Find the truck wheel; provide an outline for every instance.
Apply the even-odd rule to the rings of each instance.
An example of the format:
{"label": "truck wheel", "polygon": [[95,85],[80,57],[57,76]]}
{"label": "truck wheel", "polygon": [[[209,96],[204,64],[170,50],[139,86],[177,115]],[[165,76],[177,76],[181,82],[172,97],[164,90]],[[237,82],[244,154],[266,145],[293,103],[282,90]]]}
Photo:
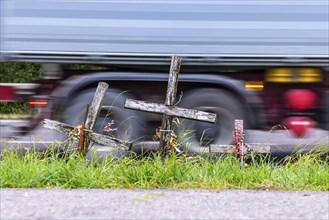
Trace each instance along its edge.
{"label": "truck wheel", "polygon": [[[144,125],[145,121],[143,115],[139,113],[141,112],[125,109],[124,105],[127,95],[120,91],[115,89],[109,89],[104,99],[102,107],[97,121],[94,129],[97,133],[113,135],[113,136],[122,140],[130,141],[134,141],[140,139],[143,134]],[[96,89],[91,89],[83,92],[74,97],[73,100],[68,103],[67,106],[63,112],[62,117],[62,122],[75,126],[81,124],[84,120],[86,112],[87,105],[91,103]],[[113,119],[114,124],[109,127],[116,130],[109,133],[104,131],[104,128],[109,122],[110,124]]]}
{"label": "truck wheel", "polygon": [[215,124],[191,120],[184,119],[179,126],[179,140],[183,145],[185,150],[195,153],[209,152],[208,146],[211,144],[232,144],[233,142],[232,134],[234,127],[234,119],[245,119],[245,115],[243,110],[243,106],[239,101],[237,97],[227,91],[218,89],[197,89],[185,94],[185,99],[183,95],[182,102],[178,105],[185,108],[200,110],[217,114],[217,120]]}

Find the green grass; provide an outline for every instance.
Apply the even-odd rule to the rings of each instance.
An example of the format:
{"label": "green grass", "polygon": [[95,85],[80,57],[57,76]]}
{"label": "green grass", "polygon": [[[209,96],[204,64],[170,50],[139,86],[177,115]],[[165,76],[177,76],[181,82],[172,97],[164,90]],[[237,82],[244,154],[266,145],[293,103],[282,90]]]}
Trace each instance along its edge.
{"label": "green grass", "polygon": [[231,155],[208,159],[199,156],[189,157],[173,155],[164,159],[158,155],[141,157],[107,158],[100,163],[96,157],[92,160],[88,161],[76,155],[70,155],[64,159],[55,154],[45,157],[40,153],[27,153],[23,156],[11,151],[2,151],[0,166],[0,187],[23,188],[166,188],[183,189],[187,188],[216,189],[260,189],[283,190],[304,190],[329,191],[329,161],[328,156],[320,160],[317,156],[307,155],[291,157],[282,163],[272,162],[267,157],[261,157],[251,162],[249,168],[240,168],[239,160]]}

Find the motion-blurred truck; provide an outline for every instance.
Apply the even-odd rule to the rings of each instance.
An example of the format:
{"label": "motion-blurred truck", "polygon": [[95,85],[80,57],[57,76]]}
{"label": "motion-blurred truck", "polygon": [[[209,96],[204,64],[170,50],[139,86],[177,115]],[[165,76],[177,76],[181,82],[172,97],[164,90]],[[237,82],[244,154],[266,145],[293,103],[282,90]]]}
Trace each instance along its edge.
{"label": "motion-blurred truck", "polygon": [[132,140],[151,140],[156,128],[160,125],[161,117],[153,114],[124,109],[124,101],[128,97],[146,101],[162,103],[165,98],[171,56],[176,55],[182,57],[182,66],[179,80],[177,106],[217,113],[219,118],[215,125],[187,120],[180,120],[179,128],[190,130],[187,139],[191,148],[197,151],[210,143],[221,144],[231,144],[234,119],[243,119],[246,127],[255,130],[269,130],[275,126],[290,130],[294,139],[311,135],[313,129],[329,130],[329,4],[327,0],[289,0],[285,1],[253,0],[236,1],[212,0],[208,1],[182,0],[171,1],[157,0],[150,1],[140,0],[64,0],[1,0],[1,62],[30,62],[40,64],[45,68],[44,80],[38,84],[35,95],[30,97],[30,104],[41,109],[29,122],[26,131],[30,130],[45,117],[77,125],[84,120],[87,104],[91,101],[98,81],[109,82],[110,88],[103,105],[97,125],[99,132],[109,122],[114,120],[115,136]]}

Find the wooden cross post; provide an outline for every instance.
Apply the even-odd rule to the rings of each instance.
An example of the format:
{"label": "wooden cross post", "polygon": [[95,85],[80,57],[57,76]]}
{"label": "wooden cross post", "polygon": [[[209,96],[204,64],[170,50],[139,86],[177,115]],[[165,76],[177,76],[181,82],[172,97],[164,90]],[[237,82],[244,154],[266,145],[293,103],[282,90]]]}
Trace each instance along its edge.
{"label": "wooden cross post", "polygon": [[216,114],[210,113],[194,110],[175,107],[175,102],[177,90],[178,78],[180,67],[181,60],[178,56],[173,56],[172,58],[169,76],[169,78],[166,99],[164,104],[152,103],[127,99],[125,103],[125,108],[156,113],[159,114],[163,114],[163,118],[160,133],[160,152],[167,153],[170,149],[170,141],[172,137],[173,127],[173,118],[178,117],[195,120],[216,123]]}
{"label": "wooden cross post", "polygon": [[[178,79],[181,64],[181,60],[178,56],[173,56],[172,59],[170,68],[168,84],[166,97],[164,105],[168,107],[173,107],[175,103],[177,93]],[[173,127],[173,116],[164,113],[162,120],[162,128],[161,126],[162,131],[160,133],[160,151],[164,152],[170,150],[169,143],[172,135]]]}
{"label": "wooden cross post", "polygon": [[97,120],[99,115],[100,111],[106,92],[108,88],[108,84],[104,82],[100,82],[95,93],[91,104],[88,111],[85,123],[84,121],[81,126],[76,127],[55,121],[47,119],[43,120],[43,127],[63,133],[69,135],[69,139],[72,138],[79,140],[78,151],[80,153],[84,156],[88,153],[90,141],[92,140],[97,143],[126,150],[130,150],[131,146],[131,143],[127,142],[105,135],[100,134],[93,132]]}
{"label": "wooden cross post", "polygon": [[236,147],[236,154],[239,158],[240,160],[240,164],[242,168],[244,165],[244,153],[245,155],[244,148],[244,137],[243,124],[243,120],[235,120],[235,127],[233,135],[234,140]]}

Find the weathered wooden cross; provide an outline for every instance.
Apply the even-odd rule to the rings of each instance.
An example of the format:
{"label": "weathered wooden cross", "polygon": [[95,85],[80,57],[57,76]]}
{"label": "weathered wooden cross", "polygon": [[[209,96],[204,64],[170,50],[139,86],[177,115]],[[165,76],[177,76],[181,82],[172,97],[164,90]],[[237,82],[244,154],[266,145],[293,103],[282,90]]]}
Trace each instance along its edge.
{"label": "weathered wooden cross", "polygon": [[89,145],[91,140],[97,143],[125,150],[130,150],[132,144],[128,142],[124,141],[105,135],[99,134],[94,132],[95,125],[98,118],[103,101],[104,97],[109,86],[106,82],[100,82],[94,95],[94,97],[88,111],[86,119],[80,126],[76,127],[62,123],[53,120],[45,119],[43,122],[43,127],[63,133],[68,135],[70,139],[74,138],[74,139],[78,140],[78,152],[84,156],[88,153]]}
{"label": "weathered wooden cross", "polygon": [[125,103],[125,108],[133,109],[142,111],[151,112],[159,114],[163,114],[162,125],[160,131],[160,151],[165,153],[169,151],[171,146],[169,146],[173,130],[173,121],[174,117],[178,117],[195,120],[216,123],[216,114],[195,110],[180,108],[175,106],[176,95],[177,93],[178,78],[180,67],[181,60],[178,56],[173,56],[172,58],[169,76],[166,99],[164,104],[152,103],[147,102],[143,101],[138,101],[130,99],[127,99]]}
{"label": "weathered wooden cross", "polygon": [[271,151],[271,145],[269,144],[264,144],[256,143],[250,144],[244,143],[245,133],[243,127],[243,120],[236,119],[234,123],[235,127],[233,133],[233,135],[234,145],[230,145],[212,144],[208,147],[211,152],[225,154],[235,154],[240,160],[241,167],[244,167],[245,163],[245,156],[249,157],[248,156],[255,153],[258,154],[269,154]]}

